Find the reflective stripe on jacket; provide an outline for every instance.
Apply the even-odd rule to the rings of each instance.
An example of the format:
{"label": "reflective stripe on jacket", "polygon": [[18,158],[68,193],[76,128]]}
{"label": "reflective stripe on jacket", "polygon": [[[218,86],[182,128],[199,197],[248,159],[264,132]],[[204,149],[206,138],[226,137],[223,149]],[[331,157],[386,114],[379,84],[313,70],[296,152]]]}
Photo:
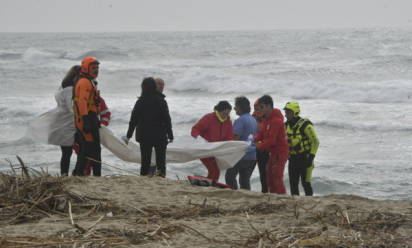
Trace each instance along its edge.
{"label": "reflective stripe on jacket", "polygon": [[289,151],[290,155],[296,155],[304,153],[309,153],[315,155],[319,146],[319,141],[315,132],[313,126],[312,122],[306,118],[302,118],[298,117],[297,121],[294,124],[286,121],[286,128],[288,137]]}

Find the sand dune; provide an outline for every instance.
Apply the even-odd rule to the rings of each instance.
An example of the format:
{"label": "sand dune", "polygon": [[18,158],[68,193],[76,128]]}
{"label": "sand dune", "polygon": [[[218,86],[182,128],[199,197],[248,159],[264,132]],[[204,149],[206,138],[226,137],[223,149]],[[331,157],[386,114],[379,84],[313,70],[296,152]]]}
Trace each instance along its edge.
{"label": "sand dune", "polygon": [[[24,213],[39,213],[31,219],[21,214],[24,218],[14,218],[15,223],[11,222],[10,197],[17,195],[16,184],[3,176],[2,187],[12,187],[8,193],[4,193],[0,205],[0,247],[75,247],[164,247],[367,247],[376,247],[380,245],[387,247],[405,247],[412,246],[412,201],[378,201],[351,195],[334,195],[318,197],[300,197],[282,196],[245,191],[193,186],[186,181],[178,181],[154,177],[123,176],[75,178],[57,178],[39,179],[35,185],[52,181],[61,186],[61,191],[54,191],[55,197],[47,196],[47,190],[57,186],[50,184],[44,187],[45,193],[44,199],[30,204],[31,210]],[[23,203],[14,202],[13,209],[22,208]],[[20,195],[25,183],[20,181]],[[71,221],[68,213],[72,211],[73,223]],[[53,203],[43,204],[51,199],[55,199]],[[15,213],[22,213],[21,209]]]}

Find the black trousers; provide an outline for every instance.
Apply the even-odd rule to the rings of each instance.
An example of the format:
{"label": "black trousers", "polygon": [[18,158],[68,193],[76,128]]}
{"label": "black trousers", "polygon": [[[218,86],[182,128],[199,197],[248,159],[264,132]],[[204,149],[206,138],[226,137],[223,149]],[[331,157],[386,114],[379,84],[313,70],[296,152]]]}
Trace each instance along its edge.
{"label": "black trousers", "polygon": [[166,177],[166,162],[165,164],[166,157],[167,141],[163,141],[161,142],[140,142],[141,160],[141,168],[140,175],[147,175],[152,174],[150,170],[152,153],[153,147],[155,150],[156,160],[157,174],[162,177]]}
{"label": "black trousers", "polygon": [[251,190],[250,182],[250,178],[256,165],[256,160],[240,160],[240,161],[236,163],[234,167],[227,169],[226,172],[225,177],[226,183],[234,189],[238,189],[238,184],[236,178],[239,173],[239,180],[240,188],[242,189]]}
{"label": "black trousers", "polygon": [[261,188],[261,192],[263,193],[267,193],[268,191],[268,189],[266,179],[266,165],[268,161],[269,157],[269,153],[263,150],[256,149],[257,162],[260,176]]}
{"label": "black trousers", "polygon": [[81,133],[77,131],[76,136],[76,140],[79,145],[79,152],[77,158],[76,166],[73,172],[73,176],[84,176],[84,171],[85,165],[88,159],[86,158],[91,158],[90,162],[91,162],[93,170],[93,176],[101,176],[101,151],[100,140],[99,135],[93,135],[94,141],[92,142],[85,141]]}
{"label": "black trousers", "polygon": [[63,175],[67,176],[69,171],[70,163],[71,156],[73,152],[72,146],[60,146],[62,153],[62,155],[60,163],[60,169],[62,177]]}
{"label": "black trousers", "polygon": [[311,165],[309,165],[309,161],[304,157],[306,156],[298,155],[291,155],[289,159],[288,172],[290,185],[291,195],[299,195],[299,180],[301,180],[305,193],[306,196],[311,196],[313,195],[313,191],[310,180],[308,182],[306,179],[308,171],[312,169]]}

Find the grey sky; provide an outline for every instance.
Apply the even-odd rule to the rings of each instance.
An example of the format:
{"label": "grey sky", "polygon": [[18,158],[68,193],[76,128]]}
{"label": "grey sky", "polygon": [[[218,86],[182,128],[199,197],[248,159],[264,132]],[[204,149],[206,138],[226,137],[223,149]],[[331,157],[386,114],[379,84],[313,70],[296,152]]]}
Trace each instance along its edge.
{"label": "grey sky", "polygon": [[412,0],[288,0],[257,0],[253,1],[237,0],[77,0],[65,1],[61,0],[0,0],[0,32],[61,32],[142,31],[207,30],[249,30],[272,29],[317,28],[377,27],[412,27],[412,18],[410,12],[412,8]]}

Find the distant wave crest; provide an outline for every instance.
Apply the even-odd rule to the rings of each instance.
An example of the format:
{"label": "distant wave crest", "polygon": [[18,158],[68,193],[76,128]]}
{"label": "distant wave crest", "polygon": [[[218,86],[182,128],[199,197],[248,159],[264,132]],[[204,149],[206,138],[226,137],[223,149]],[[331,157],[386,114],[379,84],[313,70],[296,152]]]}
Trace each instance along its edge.
{"label": "distant wave crest", "polygon": [[408,132],[408,133],[412,131],[412,127],[403,126],[399,125],[389,125],[385,124],[385,125],[357,123],[352,123],[340,121],[319,121],[321,122],[316,122],[315,125],[320,127],[333,129],[344,130],[356,130],[370,132],[391,132],[395,131],[402,132]]}
{"label": "distant wave crest", "polygon": [[99,49],[91,50],[84,52],[79,55],[69,56],[70,59],[79,60],[89,56],[95,57],[100,60],[105,60],[114,59],[114,60],[123,58],[128,57],[128,54],[124,52],[117,48],[101,48]]}
{"label": "distant wave crest", "polygon": [[31,47],[27,49],[22,55],[23,60],[30,62],[35,62],[48,60],[50,59],[54,59],[65,58],[67,54],[66,52],[57,52],[47,51]]}
{"label": "distant wave crest", "polygon": [[75,52],[76,53],[65,51],[52,51],[40,49],[34,47],[30,47],[22,53],[0,52],[0,60],[15,60],[22,59],[27,62],[31,62],[46,61],[52,59],[59,59],[74,60],[79,61],[85,57],[90,56],[96,57],[101,60],[120,60],[128,57],[128,53],[123,52],[119,49],[115,48],[104,48],[85,51]]}
{"label": "distant wave crest", "polygon": [[170,86],[171,89],[178,92],[189,92],[230,93],[244,94],[263,93],[269,93],[283,96],[295,99],[311,99],[336,100],[344,102],[377,103],[393,103],[412,102],[412,80],[398,80],[367,82],[356,83],[352,82],[344,82],[305,80],[306,81],[292,80],[282,80],[278,79],[254,77],[250,75],[235,74],[216,70],[208,70],[200,68],[191,68],[191,70],[184,73],[181,77],[176,79]]}
{"label": "distant wave crest", "polygon": [[1,52],[0,50],[0,60],[2,60],[7,61],[20,59],[22,56],[23,55],[19,53],[7,52]]}

